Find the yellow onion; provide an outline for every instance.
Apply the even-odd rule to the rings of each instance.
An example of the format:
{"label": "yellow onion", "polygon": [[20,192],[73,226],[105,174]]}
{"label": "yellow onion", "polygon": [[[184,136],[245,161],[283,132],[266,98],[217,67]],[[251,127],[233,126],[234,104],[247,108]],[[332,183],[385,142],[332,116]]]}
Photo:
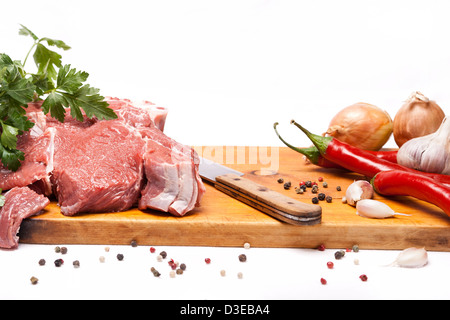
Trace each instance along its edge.
{"label": "yellow onion", "polygon": [[360,102],[349,106],[343,109],[334,116],[329,125],[328,129],[323,135],[331,136],[341,141],[362,149],[376,151],[380,149],[388,140],[392,133],[393,123],[391,118],[387,112],[382,110],[376,106],[366,103]]}
{"label": "yellow onion", "polygon": [[440,126],[445,116],[444,112],[436,102],[429,99],[420,92],[417,91],[412,93],[399,110],[396,115],[393,122],[393,134],[396,144],[400,147],[406,142],[414,138],[421,137],[435,132]]}

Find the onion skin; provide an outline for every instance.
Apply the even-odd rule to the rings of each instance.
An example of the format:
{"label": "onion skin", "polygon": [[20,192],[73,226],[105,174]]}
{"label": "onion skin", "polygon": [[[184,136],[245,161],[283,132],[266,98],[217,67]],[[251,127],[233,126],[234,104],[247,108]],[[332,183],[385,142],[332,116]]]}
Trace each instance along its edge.
{"label": "onion skin", "polygon": [[393,134],[396,144],[400,147],[405,143],[411,139],[424,136],[435,132],[441,124],[445,116],[444,112],[436,102],[429,99],[419,92],[413,92],[411,95],[398,111],[393,122]]}
{"label": "onion skin", "polygon": [[364,150],[376,151],[380,150],[390,137],[393,131],[393,122],[388,113],[373,105],[362,102],[358,102],[343,109],[335,115],[331,121],[327,130],[323,135],[331,136],[341,141]]}

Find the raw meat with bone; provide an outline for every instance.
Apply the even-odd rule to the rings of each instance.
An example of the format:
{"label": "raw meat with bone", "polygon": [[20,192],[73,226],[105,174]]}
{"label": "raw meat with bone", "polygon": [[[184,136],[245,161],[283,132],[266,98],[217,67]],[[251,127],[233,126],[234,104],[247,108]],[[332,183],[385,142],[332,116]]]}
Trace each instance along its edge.
{"label": "raw meat with bone", "polygon": [[[56,196],[63,214],[72,215],[81,212],[98,212],[123,211],[139,203],[139,209],[155,209],[169,212],[178,216],[182,216],[199,204],[205,189],[198,173],[198,157],[193,149],[167,137],[163,132],[167,111],[148,102],[144,102],[136,106],[128,99],[107,98],[108,102],[118,115],[118,120],[98,121],[92,118],[82,122],[75,121],[68,113],[63,124],[48,116],[36,126],[42,133],[34,139],[43,139],[47,134],[51,137],[45,145],[46,159],[35,161],[43,166],[40,172],[46,172],[41,175],[22,174],[27,179],[21,184],[37,186],[40,182],[48,191],[50,181],[51,188]],[[0,182],[0,188],[7,189],[13,187],[2,183],[16,174],[2,168],[3,178]],[[29,116],[40,107],[33,103]],[[25,162],[20,170],[26,171],[27,167]],[[27,158],[32,159],[31,155],[24,149]],[[44,155],[42,151],[35,157]],[[165,204],[160,206],[161,198]],[[26,141],[25,146],[29,147]]]}

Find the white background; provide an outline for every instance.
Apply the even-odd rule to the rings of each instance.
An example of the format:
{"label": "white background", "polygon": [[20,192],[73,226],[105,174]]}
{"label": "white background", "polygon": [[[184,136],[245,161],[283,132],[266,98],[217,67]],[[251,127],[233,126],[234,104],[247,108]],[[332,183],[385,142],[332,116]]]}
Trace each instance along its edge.
{"label": "white background", "polygon": [[[283,146],[272,130],[273,123],[278,120],[286,138],[300,146],[310,145],[305,137],[288,125],[293,118],[315,133],[322,133],[335,113],[348,105],[361,101],[374,104],[389,112],[392,118],[412,91],[418,90],[437,102],[448,114],[450,102],[450,70],[449,21],[450,5],[449,1],[272,1],[268,0],[240,1],[91,1],[11,1],[3,4],[0,22],[0,51],[22,61],[33,41],[18,34],[19,24],[24,24],[39,36],[64,40],[73,49],[62,53],[64,63],[88,72],[90,84],[101,89],[101,94],[124,98],[150,100],[169,109],[165,132],[174,139],[189,145],[228,145]],[[113,260],[99,266],[98,256],[104,254],[103,246],[69,246],[68,262],[60,269],[51,266],[54,257],[53,246],[21,245],[17,251],[0,251],[1,268],[10,268],[9,277],[0,272],[0,298],[155,298],[242,299],[368,298],[450,298],[448,269],[450,265],[450,254],[430,252],[430,265],[417,270],[380,267],[394,260],[397,251],[367,251],[358,253],[361,265],[353,266],[354,255],[339,263],[342,268],[333,273],[326,269],[326,261],[331,260],[334,251],[318,252],[313,250],[252,248],[248,251],[249,261],[243,266],[237,259],[243,248],[203,248],[179,247],[163,248],[176,259],[189,261],[189,271],[182,278],[170,279],[166,270],[163,278],[155,280],[149,269],[156,258],[148,253],[148,248],[115,247],[110,251],[122,251],[127,258],[119,264]],[[83,267],[74,271],[70,261],[78,257]],[[46,269],[37,267],[37,259],[48,257]],[[203,260],[207,255],[216,262],[207,270]],[[42,278],[38,286],[30,286],[31,275]],[[329,279],[328,286],[320,286],[319,279],[324,273]],[[369,281],[363,284],[358,278],[360,272],[368,275]],[[226,278],[219,277],[220,268],[230,270]],[[244,279],[237,279],[236,272],[244,267]],[[392,138],[386,146],[396,147]],[[32,69],[33,62],[30,58],[26,65]]]}

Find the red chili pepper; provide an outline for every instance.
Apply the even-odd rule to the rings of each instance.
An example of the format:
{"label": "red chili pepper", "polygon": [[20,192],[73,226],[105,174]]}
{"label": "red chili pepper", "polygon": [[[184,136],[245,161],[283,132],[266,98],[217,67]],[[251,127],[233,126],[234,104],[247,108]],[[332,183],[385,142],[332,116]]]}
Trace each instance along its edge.
{"label": "red chili pepper", "polygon": [[[328,168],[333,168],[346,169],[338,164],[322,156],[317,148],[314,146],[307,148],[298,148],[293,146],[284,140],[279,134],[276,127],[279,124],[275,122],[274,127],[275,131],[281,141],[285,144],[290,148],[304,155],[312,164],[317,165],[321,167]],[[373,151],[365,150],[369,153],[377,157],[377,158],[386,160],[397,164],[397,156],[398,150],[380,151]]]}
{"label": "red chili pepper", "polygon": [[351,171],[364,175],[370,178],[374,177],[379,172],[393,170],[401,170],[420,174],[434,179],[438,182],[450,185],[450,175],[446,175],[422,172],[408,168],[384,159],[381,159],[371,153],[348,144],[331,137],[324,137],[319,135],[313,134],[294,121],[291,122],[305,133],[315,146],[324,158]]}
{"label": "red chili pepper", "polygon": [[450,188],[449,186],[438,183],[433,179],[420,174],[398,170],[388,171],[380,172],[373,177],[371,181],[375,191],[381,195],[392,196],[411,196],[435,205],[442,209],[446,214],[450,216]]}

